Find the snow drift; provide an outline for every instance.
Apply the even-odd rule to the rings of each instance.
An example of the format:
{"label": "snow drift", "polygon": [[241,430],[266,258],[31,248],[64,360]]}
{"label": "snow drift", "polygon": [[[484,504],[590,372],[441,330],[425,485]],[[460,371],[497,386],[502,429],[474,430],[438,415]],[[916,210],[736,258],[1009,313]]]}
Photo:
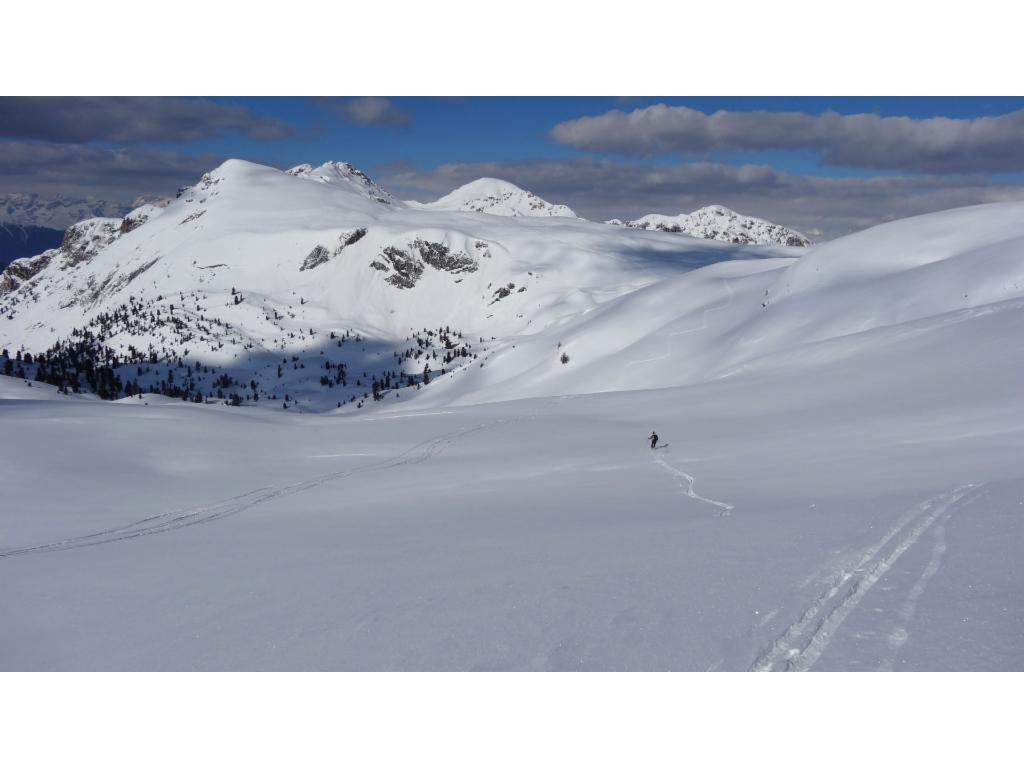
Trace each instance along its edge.
{"label": "snow drift", "polygon": [[[215,376],[251,383],[260,407],[275,393],[301,396],[302,408],[221,407],[144,393],[112,403],[31,380],[36,363],[18,359],[28,378],[0,377],[4,503],[0,521],[0,613],[15,618],[0,639],[0,669],[249,669],[1024,670],[1024,573],[1021,568],[1024,335],[1024,203],[988,205],[902,220],[808,249],[746,247],[562,217],[503,217],[478,212],[423,210],[394,200],[342,164],[284,172],[230,161],[164,208],[78,225],[62,245],[5,273],[0,336],[12,355],[89,326],[117,350],[150,344],[157,362],[117,368],[126,376],[144,367],[193,378],[204,393]],[[446,372],[390,390],[364,408],[334,407],[338,392],[396,359],[419,370],[428,359]],[[349,385],[317,386],[327,363],[349,365]],[[663,438],[655,451],[645,441],[652,428]]]}

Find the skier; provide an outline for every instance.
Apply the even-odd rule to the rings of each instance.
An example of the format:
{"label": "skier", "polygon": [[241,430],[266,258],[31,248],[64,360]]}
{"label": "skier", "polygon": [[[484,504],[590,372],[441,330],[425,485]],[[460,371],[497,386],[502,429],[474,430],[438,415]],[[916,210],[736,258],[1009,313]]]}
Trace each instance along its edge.
{"label": "skier", "polygon": [[652,433],[649,438],[651,441],[651,449],[655,449],[657,445],[658,440],[658,436],[652,429]]}

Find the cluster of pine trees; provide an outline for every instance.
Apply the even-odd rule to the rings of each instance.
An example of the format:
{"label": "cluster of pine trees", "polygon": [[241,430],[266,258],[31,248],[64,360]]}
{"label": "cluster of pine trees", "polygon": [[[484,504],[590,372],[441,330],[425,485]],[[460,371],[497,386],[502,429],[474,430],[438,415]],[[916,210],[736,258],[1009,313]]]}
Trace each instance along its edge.
{"label": "cluster of pine trees", "polygon": [[113,399],[136,392],[130,385],[127,389],[115,369],[123,363],[110,348],[99,344],[95,336],[87,332],[83,337],[73,341],[59,341],[44,353],[36,354],[17,352],[15,360],[17,365],[16,369],[6,348],[2,352],[4,374],[27,379],[26,366],[35,367],[34,380],[56,386],[62,393],[88,391],[94,392],[104,399]]}
{"label": "cluster of pine trees", "polygon": [[[262,374],[258,369],[247,385],[221,369],[190,360],[188,342],[213,343],[212,350],[223,347],[220,329],[230,330],[230,325],[218,319],[207,320],[198,293],[181,293],[177,303],[165,302],[163,296],[144,302],[132,296],[118,307],[95,315],[82,328],[76,328],[44,352],[35,355],[17,350],[13,359],[4,349],[2,368],[4,374],[52,384],[62,392],[92,392],[107,400],[152,393],[196,403],[218,400],[233,405],[283,397],[285,409],[295,404],[295,397],[286,391],[295,383],[316,383],[316,375],[292,377],[277,384],[266,384],[263,375],[274,377],[272,362]],[[326,345],[313,360],[318,362],[320,387],[349,389],[347,402],[357,402],[360,409],[367,400],[379,401],[405,387],[420,388],[465,360],[478,357],[461,333],[448,327],[424,328],[407,336],[408,347],[393,351],[393,368],[359,375],[350,372],[351,362],[331,360]],[[367,344],[361,334],[348,330],[328,333],[334,348]],[[291,355],[276,365],[276,381],[285,378],[285,368],[303,371],[310,356]],[[145,350],[123,342],[112,348],[118,337],[154,337]],[[241,304],[245,296],[233,288],[231,303]],[[314,328],[307,329],[310,340],[318,334]],[[365,345],[354,354],[366,353]]]}

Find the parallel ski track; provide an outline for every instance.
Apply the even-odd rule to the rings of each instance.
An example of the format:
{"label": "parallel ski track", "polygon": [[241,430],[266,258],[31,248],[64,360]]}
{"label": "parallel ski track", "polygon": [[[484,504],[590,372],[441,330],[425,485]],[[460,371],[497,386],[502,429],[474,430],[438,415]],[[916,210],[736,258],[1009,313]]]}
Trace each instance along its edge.
{"label": "parallel ski track", "polygon": [[98,545],[177,530],[191,526],[210,523],[239,513],[270,500],[290,496],[335,481],[344,479],[360,473],[384,470],[405,465],[414,465],[430,459],[458,440],[476,433],[522,419],[504,419],[454,431],[422,442],[391,458],[283,486],[261,488],[211,504],[154,515],[126,525],[89,534],[36,545],[0,550],[0,558],[45,553]]}
{"label": "parallel ski track", "polygon": [[750,667],[750,671],[806,671],[811,669],[821,656],[842,623],[893,565],[934,523],[952,510],[976,486],[968,484],[935,496],[913,507],[877,542],[869,547],[852,569],[838,569],[830,578],[829,585],[785,631],[761,653]]}

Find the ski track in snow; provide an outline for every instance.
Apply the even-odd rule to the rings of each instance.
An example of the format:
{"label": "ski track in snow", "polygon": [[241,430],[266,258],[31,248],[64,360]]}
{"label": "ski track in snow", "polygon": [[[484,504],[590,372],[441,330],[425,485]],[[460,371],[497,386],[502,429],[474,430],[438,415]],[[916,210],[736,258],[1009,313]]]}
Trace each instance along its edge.
{"label": "ski track in snow", "polygon": [[421,463],[436,455],[455,442],[469,435],[517,421],[521,418],[499,420],[454,431],[419,443],[392,458],[282,486],[261,488],[211,504],[154,515],[126,525],[94,533],[36,545],[0,550],[0,557],[7,557],[58,551],[103,544],[172,531],[195,525],[209,523],[238,513],[270,500],[289,496],[362,473]]}
{"label": "ski track in snow", "polygon": [[890,671],[894,669],[899,651],[909,638],[908,626],[916,611],[918,603],[932,577],[938,572],[947,549],[945,538],[945,524],[952,513],[947,513],[935,527],[934,540],[931,557],[923,572],[912,587],[898,613],[900,621],[894,628],[887,638],[888,647],[890,652],[878,667],[878,671]]}
{"label": "ski track in snow", "polygon": [[[975,485],[968,484],[928,499],[912,508],[876,543],[869,547],[851,570],[843,568],[833,573],[828,587],[781,636],[760,654],[751,667],[751,671],[809,671],[825,650],[841,624],[900,557],[940,518],[951,515],[956,506]],[[945,544],[940,551],[936,549],[925,573],[910,591],[904,613],[908,605],[914,607],[930,578],[938,569]],[[901,536],[893,547],[886,550],[886,545]]]}
{"label": "ski track in snow", "polygon": [[435,411],[433,412],[425,412],[405,414],[400,414],[376,417],[363,418],[363,421],[369,422],[381,420],[385,420],[407,418],[413,418],[429,416],[453,414],[455,411]]}
{"label": "ski track in snow", "polygon": [[641,360],[626,362],[626,367],[654,362],[668,358],[671,354],[674,337],[696,332],[707,329],[708,325],[707,317],[709,313],[726,309],[732,304],[734,296],[729,279],[725,279],[724,284],[729,294],[726,302],[721,304],[704,309],[701,316],[701,324],[697,327],[671,332],[666,335],[666,350],[664,354],[654,357]]}
{"label": "ski track in snow", "polygon": [[695,478],[687,473],[672,466],[659,454],[655,454],[654,461],[664,469],[684,483],[683,494],[688,497],[696,501],[712,505],[720,510],[720,516],[728,516],[734,508],[734,506],[724,502],[699,495],[694,490]]}
{"label": "ski track in snow", "polygon": [[360,452],[358,453],[340,453],[320,454],[309,455],[304,458],[334,458],[345,457],[368,456],[374,455],[371,453]]}

